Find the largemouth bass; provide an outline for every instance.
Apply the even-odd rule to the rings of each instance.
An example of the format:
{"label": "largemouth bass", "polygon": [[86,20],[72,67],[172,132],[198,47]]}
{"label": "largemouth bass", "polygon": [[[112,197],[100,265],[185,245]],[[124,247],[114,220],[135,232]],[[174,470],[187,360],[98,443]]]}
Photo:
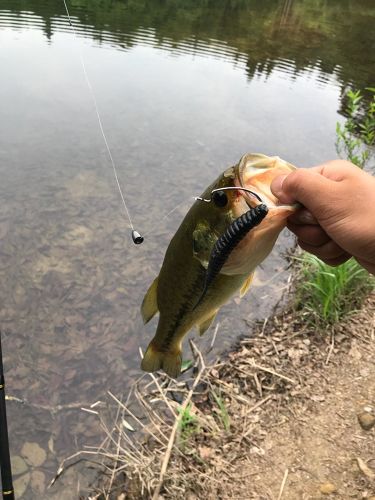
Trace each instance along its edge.
{"label": "largemouth bass", "polygon": [[[209,327],[221,306],[227,302],[233,294],[239,290],[241,298],[249,289],[255,268],[265,259],[272,249],[279,234],[286,224],[286,218],[297,209],[297,205],[281,205],[270,190],[271,182],[277,175],[290,173],[295,167],[277,157],[269,157],[259,154],[245,154],[236,166],[228,168],[217,180],[210,185],[191,207],[168,246],[159,275],[152,283],[143,300],[141,311],[144,323],[148,322],[159,310],[160,314],[157,330],[145,353],[141,366],[143,370],[150,372],[162,369],[171,377],[176,377],[180,374],[182,361],[181,348],[183,338],[190,329],[196,326],[201,336]],[[244,228],[247,220],[250,229]],[[217,266],[215,260],[221,262]]]}

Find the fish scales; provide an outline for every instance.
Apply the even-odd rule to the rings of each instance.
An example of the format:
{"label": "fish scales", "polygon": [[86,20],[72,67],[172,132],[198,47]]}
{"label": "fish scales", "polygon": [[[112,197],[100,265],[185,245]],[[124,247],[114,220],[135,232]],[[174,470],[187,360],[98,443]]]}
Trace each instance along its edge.
{"label": "fish scales", "polygon": [[[281,205],[270,190],[271,180],[278,175],[286,174],[296,168],[278,157],[269,157],[259,154],[248,154],[243,156],[237,165],[226,170],[203,192],[202,197],[193,204],[169,244],[158,276],[151,285],[144,298],[141,309],[143,319],[146,324],[156,313],[160,313],[156,333],[145,353],[141,366],[143,370],[153,372],[162,369],[170,376],[177,377],[181,370],[182,356],[181,351],[183,338],[192,327],[197,327],[201,335],[209,328],[221,306],[227,302],[234,293],[240,291],[241,297],[249,288],[254,270],[267,256],[272,249],[279,233],[285,227],[287,217],[299,207],[295,205]],[[266,215],[262,221],[255,220],[261,210],[260,199],[266,206]],[[255,193],[244,192],[240,189],[245,188]],[[252,228],[254,220],[259,224]],[[215,273],[210,276],[213,268]]]}

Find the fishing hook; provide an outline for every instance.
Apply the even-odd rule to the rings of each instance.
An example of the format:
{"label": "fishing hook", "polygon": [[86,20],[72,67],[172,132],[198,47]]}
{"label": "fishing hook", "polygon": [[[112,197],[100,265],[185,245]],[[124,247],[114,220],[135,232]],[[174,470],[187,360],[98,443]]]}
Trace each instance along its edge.
{"label": "fishing hook", "polygon": [[211,197],[210,199],[206,199],[201,197],[195,197],[195,200],[199,201],[203,201],[207,203],[209,203],[212,201],[212,197],[215,192],[231,190],[239,190],[244,191],[251,194],[252,195],[261,203],[263,203],[263,201],[259,195],[253,191],[249,189],[237,186],[229,186],[227,187],[217,188],[211,191]]}

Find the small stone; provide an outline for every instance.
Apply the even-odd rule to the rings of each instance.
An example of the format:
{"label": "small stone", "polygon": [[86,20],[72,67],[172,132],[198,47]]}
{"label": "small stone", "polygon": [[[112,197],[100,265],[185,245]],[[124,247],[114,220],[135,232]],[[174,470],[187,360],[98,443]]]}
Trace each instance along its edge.
{"label": "small stone", "polygon": [[372,429],[374,427],[375,423],[375,416],[374,416],[367,412],[363,412],[357,415],[357,416],[359,423],[364,430],[368,431]]}
{"label": "small stone", "polygon": [[11,459],[11,466],[13,475],[15,476],[23,474],[28,470],[28,466],[24,459],[20,456],[13,456]]}
{"label": "small stone", "polygon": [[47,455],[45,449],[41,448],[39,444],[35,442],[25,442],[21,450],[21,454],[25,459],[30,466],[38,467],[42,465],[46,459]]}
{"label": "small stone", "polygon": [[13,482],[14,491],[15,495],[16,498],[20,498],[25,492],[28,486],[30,479],[30,473],[26,473],[18,478]]}
{"label": "small stone", "polygon": [[335,485],[329,482],[327,482],[320,485],[320,492],[325,495],[328,495],[333,493],[337,490],[336,489]]}

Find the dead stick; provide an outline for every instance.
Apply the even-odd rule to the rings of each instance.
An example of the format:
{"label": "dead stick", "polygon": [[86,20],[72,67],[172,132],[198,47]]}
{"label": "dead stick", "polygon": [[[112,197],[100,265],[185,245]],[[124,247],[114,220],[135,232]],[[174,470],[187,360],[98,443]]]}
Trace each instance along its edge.
{"label": "dead stick", "polygon": [[328,365],[329,361],[335,345],[335,338],[334,331],[332,331],[331,336],[331,341],[329,351],[326,359],[325,364]]}
{"label": "dead stick", "polygon": [[277,377],[287,381],[293,384],[294,384],[298,383],[294,380],[275,371],[271,369],[257,364],[252,361],[247,362],[253,367],[260,370],[271,374],[276,376]]}
{"label": "dead stick", "polygon": [[202,356],[200,352],[193,343],[191,340],[191,342],[195,351],[198,355],[200,359],[201,367],[199,372],[184,402],[181,407],[178,415],[175,421],[172,429],[160,472],[158,484],[153,493],[152,500],[158,500],[160,492],[163,482],[165,474],[167,470],[177,431],[185,411],[193,395],[195,389],[199,382],[204,371],[206,367]]}
{"label": "dead stick", "polygon": [[281,500],[285,486],[287,480],[288,474],[288,469],[286,469],[284,475],[281,485],[279,493],[277,500]]}

